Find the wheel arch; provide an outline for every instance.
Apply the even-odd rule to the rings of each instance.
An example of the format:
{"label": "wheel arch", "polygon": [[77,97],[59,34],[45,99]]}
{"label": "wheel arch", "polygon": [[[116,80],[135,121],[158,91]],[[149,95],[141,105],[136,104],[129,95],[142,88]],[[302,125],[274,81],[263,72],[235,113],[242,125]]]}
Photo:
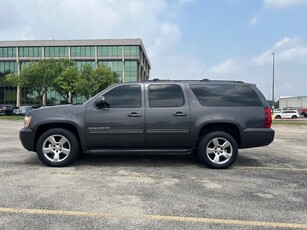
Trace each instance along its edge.
{"label": "wheel arch", "polygon": [[61,128],[66,129],[72,132],[76,137],[79,143],[79,144],[81,148],[81,141],[80,136],[78,130],[73,124],[65,123],[47,123],[39,126],[36,130],[36,132],[34,140],[34,151],[36,151],[36,148],[37,142],[39,138],[42,134],[48,130],[55,128]]}
{"label": "wheel arch", "polygon": [[200,141],[201,141],[202,137],[211,132],[216,131],[223,131],[229,134],[234,138],[237,143],[238,146],[241,146],[241,133],[239,128],[237,124],[226,122],[216,122],[218,123],[214,123],[204,124],[201,128],[198,133],[197,141],[195,144],[196,148],[198,146]]}

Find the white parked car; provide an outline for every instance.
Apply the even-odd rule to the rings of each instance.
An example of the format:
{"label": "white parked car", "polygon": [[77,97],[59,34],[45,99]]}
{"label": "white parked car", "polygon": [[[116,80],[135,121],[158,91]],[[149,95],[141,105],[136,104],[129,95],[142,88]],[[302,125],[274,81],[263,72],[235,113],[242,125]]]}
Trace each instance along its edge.
{"label": "white parked car", "polygon": [[284,111],[275,114],[275,119],[287,118],[290,119],[288,118],[294,119],[299,118],[300,115],[299,115],[298,111],[294,110],[282,110]]}

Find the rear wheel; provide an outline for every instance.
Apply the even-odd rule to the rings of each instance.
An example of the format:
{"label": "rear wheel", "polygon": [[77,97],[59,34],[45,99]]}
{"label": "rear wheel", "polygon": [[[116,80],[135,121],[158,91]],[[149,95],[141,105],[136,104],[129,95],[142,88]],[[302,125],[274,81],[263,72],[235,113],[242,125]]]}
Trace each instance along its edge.
{"label": "rear wheel", "polygon": [[295,119],[297,119],[297,117],[298,116],[294,115],[290,118]]}
{"label": "rear wheel", "polygon": [[61,167],[66,166],[70,164],[75,160],[79,153],[79,143],[75,135],[70,131],[66,129],[60,128],[56,128],[45,131],[39,138],[36,146],[36,150],[39,158],[42,162],[48,166],[57,167]]}
{"label": "rear wheel", "polygon": [[202,138],[199,144],[199,148],[198,153],[200,161],[207,166],[211,168],[219,169],[223,169],[227,168],[232,165],[235,161],[237,157],[238,153],[238,149],[237,144],[234,138],[229,134],[225,132],[221,131],[215,131],[207,134]]}

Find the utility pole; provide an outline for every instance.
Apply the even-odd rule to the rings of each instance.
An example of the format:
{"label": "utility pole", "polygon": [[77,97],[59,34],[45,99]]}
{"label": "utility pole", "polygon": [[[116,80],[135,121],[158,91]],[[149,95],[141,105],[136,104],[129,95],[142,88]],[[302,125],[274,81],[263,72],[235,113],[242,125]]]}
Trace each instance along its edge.
{"label": "utility pole", "polygon": [[272,109],[275,109],[275,102],[274,97],[275,99],[274,90],[274,82],[275,84],[274,80],[275,81],[274,77],[275,79],[274,73],[275,75],[274,71],[275,65],[275,53],[272,53],[273,57],[273,69],[272,84]]}

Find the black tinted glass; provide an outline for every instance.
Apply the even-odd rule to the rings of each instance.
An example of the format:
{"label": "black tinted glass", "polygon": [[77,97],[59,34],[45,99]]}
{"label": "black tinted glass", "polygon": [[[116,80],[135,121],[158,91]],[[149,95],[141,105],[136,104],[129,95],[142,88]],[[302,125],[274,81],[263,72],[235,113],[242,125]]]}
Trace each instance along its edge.
{"label": "black tinted glass", "polygon": [[250,85],[242,85],[220,84],[212,84],[204,85],[194,84],[190,86],[193,92],[201,105],[206,106],[262,106],[261,102],[255,91],[254,91]]}
{"label": "black tinted glass", "polygon": [[106,101],[110,106],[110,108],[137,108],[141,107],[141,87],[138,85],[126,85],[122,86],[119,86],[104,94]]}
{"label": "black tinted glass", "polygon": [[149,86],[149,106],[152,107],[180,107],[184,105],[184,98],[182,90],[180,86],[179,85],[169,84],[153,84]]}

